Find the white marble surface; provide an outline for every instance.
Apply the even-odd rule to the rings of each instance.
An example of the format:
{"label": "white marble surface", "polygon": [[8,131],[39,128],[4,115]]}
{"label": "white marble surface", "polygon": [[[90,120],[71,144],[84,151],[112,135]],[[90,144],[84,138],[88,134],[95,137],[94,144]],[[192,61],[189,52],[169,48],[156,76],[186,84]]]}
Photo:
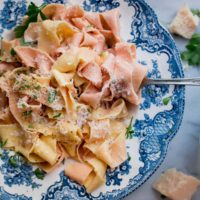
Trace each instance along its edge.
{"label": "white marble surface", "polygon": [[[126,196],[125,200],[161,200],[160,195],[152,189],[152,184],[159,176],[162,172],[169,168],[176,168],[184,172],[200,177],[200,161],[198,165],[198,150],[200,158],[200,147],[199,143],[200,131],[200,87],[186,87],[186,99],[184,115],[183,119],[182,124],[177,134],[171,143],[170,143],[167,156],[163,163],[153,176],[137,190],[127,197]],[[192,8],[200,8],[200,0],[169,0],[165,1],[153,0],[146,0],[156,12],[161,23],[165,26],[167,26],[175,15],[179,7],[185,3],[186,3]],[[200,76],[200,67],[190,67],[184,70],[185,76],[192,77]],[[177,37],[174,37],[178,47],[181,52],[188,41]],[[200,188],[193,199],[194,200],[200,200]],[[196,31],[200,33],[200,28]]]}

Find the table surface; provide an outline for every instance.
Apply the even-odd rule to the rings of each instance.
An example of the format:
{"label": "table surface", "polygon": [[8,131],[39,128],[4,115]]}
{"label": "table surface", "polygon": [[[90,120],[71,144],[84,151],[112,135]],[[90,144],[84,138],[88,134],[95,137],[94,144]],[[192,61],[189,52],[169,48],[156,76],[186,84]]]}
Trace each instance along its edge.
{"label": "table surface", "polygon": [[[170,144],[169,147],[167,156],[161,166],[151,178],[138,189],[127,197],[126,196],[125,200],[160,200],[160,195],[152,189],[152,183],[159,177],[161,173],[167,169],[172,168],[176,168],[182,171],[196,176],[200,178],[200,146],[199,142],[200,132],[200,116],[199,118],[200,110],[200,87],[196,87],[186,87],[186,90],[185,101],[186,99],[184,115],[183,119],[182,124],[177,134]],[[180,7],[181,5],[188,4],[192,8],[196,8],[200,9],[200,0],[169,0],[165,1],[151,0],[146,0],[147,3],[154,9],[158,16],[160,22],[166,27],[171,21]],[[195,77],[200,76],[200,67],[189,67],[184,69],[185,77]],[[187,42],[188,41],[178,37],[174,37],[175,40],[180,51],[183,50]],[[194,197],[193,200],[200,200],[200,189]],[[200,24],[197,32],[200,32]]]}

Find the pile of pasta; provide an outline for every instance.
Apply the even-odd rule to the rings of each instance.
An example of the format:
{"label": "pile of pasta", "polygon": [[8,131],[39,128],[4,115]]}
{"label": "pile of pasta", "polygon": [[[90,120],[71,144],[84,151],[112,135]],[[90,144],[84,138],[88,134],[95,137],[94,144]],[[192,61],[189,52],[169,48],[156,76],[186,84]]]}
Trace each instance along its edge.
{"label": "pile of pasta", "polygon": [[127,124],[123,121],[130,118],[129,106],[137,106],[140,102],[140,87],[146,73],[146,68],[136,62],[136,45],[123,42],[120,37],[119,16],[119,10],[115,9],[101,13],[85,12],[80,6],[67,6],[59,4],[48,4],[42,11],[48,19],[43,21],[39,15],[37,22],[30,23],[22,39],[3,40],[1,45],[0,80],[0,136],[3,141],[7,141],[5,147],[21,153],[29,162],[36,164],[46,172],[52,172],[64,159],[68,160],[65,167],[65,174],[86,188],[89,193],[105,182],[105,174],[108,167],[113,168],[117,167],[127,159],[125,136]]}

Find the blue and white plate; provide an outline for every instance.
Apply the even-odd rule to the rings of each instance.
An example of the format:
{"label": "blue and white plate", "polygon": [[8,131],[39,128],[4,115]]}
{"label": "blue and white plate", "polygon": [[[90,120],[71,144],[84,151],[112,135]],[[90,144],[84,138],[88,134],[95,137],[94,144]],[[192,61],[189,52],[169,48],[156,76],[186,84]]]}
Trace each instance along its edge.
{"label": "blue and white plate", "polygon": [[[135,121],[134,127],[135,133],[133,137],[127,140],[127,147],[129,154],[129,159],[114,171],[110,170],[107,171],[106,183],[96,191],[91,194],[86,193],[85,189],[68,178],[64,176],[63,171],[64,165],[52,173],[46,176],[44,180],[37,179],[33,173],[34,167],[22,160],[17,168],[13,168],[8,161],[11,153],[7,151],[3,151],[0,160],[0,199],[3,200],[64,200],[101,200],[105,199],[116,200],[121,199],[142,185],[156,170],[161,164],[165,158],[170,140],[174,137],[178,130],[181,123],[184,109],[184,87],[162,86],[146,86],[142,91],[142,100],[138,114]],[[156,78],[167,77],[183,77],[183,73],[179,53],[171,36],[159,23],[156,15],[152,9],[142,0],[96,0],[72,1],[68,3],[79,3],[88,11],[100,12],[119,7],[121,15],[120,21],[121,25],[121,35],[124,40],[130,42],[134,42],[137,46],[137,57],[139,62],[148,67],[148,76]],[[4,37],[10,37],[12,28],[16,26],[25,14],[29,0],[0,0],[0,34]],[[47,3],[67,3],[63,0],[43,0]],[[44,1],[34,0],[39,6]]]}

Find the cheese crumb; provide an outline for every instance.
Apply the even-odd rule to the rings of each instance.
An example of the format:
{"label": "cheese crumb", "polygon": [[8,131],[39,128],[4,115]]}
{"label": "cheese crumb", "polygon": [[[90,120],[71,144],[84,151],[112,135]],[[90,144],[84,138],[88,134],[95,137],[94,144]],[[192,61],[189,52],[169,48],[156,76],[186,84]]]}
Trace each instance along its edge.
{"label": "cheese crumb", "polygon": [[197,27],[199,22],[199,18],[192,13],[190,9],[186,4],[185,6],[181,7],[176,16],[172,22],[169,27],[170,32],[173,33],[177,34],[187,39],[190,39],[195,31]]}

